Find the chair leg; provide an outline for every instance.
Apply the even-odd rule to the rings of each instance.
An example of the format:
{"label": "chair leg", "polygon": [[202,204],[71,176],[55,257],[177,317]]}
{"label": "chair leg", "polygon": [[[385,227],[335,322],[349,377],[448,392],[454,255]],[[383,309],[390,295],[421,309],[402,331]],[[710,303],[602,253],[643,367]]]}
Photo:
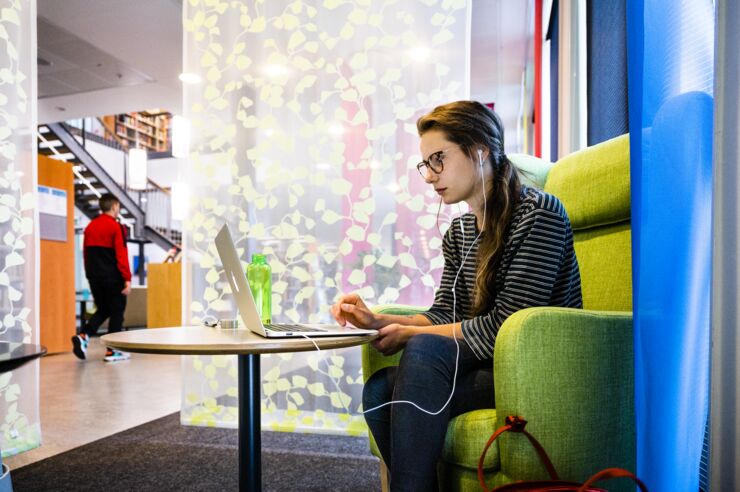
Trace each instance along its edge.
{"label": "chair leg", "polygon": [[381,490],[383,492],[389,492],[389,471],[386,465],[382,459],[380,461],[380,468]]}

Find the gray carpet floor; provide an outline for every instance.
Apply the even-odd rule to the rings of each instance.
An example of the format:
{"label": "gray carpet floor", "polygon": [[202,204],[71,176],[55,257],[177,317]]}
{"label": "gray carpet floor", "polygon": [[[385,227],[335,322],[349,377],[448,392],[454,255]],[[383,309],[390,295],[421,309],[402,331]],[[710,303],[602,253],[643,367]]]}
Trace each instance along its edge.
{"label": "gray carpet floor", "polygon": [[[46,459],[11,471],[14,492],[59,491],[229,491],[238,489],[238,466],[237,430],[229,429],[180,426],[179,414],[176,413]],[[380,491],[379,460],[369,453],[367,438],[324,435],[272,432],[262,432],[262,485],[264,491]]]}

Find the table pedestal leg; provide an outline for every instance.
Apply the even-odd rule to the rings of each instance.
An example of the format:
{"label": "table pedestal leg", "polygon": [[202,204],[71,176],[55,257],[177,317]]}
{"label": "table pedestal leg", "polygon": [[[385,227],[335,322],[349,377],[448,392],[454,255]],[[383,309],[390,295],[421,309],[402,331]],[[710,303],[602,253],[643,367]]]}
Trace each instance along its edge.
{"label": "table pedestal leg", "polygon": [[239,456],[239,492],[245,491],[256,492],[261,490],[261,392],[260,359],[259,354],[239,354],[238,359],[239,408],[239,434],[238,438]]}

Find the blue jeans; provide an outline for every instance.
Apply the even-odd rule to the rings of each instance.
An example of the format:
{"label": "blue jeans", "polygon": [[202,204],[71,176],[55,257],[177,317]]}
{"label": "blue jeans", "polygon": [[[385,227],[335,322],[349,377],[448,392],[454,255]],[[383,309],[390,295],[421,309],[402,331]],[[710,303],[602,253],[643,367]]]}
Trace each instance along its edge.
{"label": "blue jeans", "polygon": [[[392,491],[437,491],[436,465],[442,451],[448,422],[453,417],[475,409],[495,407],[492,360],[478,360],[465,341],[459,339],[460,351],[455,389],[450,403],[438,415],[430,415],[406,403],[395,403],[365,414],[365,418],[384,460],[390,471],[390,487]],[[363,388],[363,409],[370,409],[388,401],[408,400],[431,412],[437,412],[445,405],[451,393],[455,366],[456,347],[453,338],[424,334],[412,337],[405,347],[399,366],[382,369],[371,376]]]}

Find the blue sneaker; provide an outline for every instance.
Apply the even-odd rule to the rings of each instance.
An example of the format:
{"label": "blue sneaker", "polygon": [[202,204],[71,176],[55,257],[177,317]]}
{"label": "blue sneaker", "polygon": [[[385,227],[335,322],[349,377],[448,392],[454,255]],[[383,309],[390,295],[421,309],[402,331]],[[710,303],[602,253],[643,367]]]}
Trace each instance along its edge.
{"label": "blue sneaker", "polygon": [[86,335],[80,334],[72,337],[73,348],[73,352],[76,357],[81,360],[85,360],[88,344],[88,339]]}
{"label": "blue sneaker", "polygon": [[128,353],[115,350],[108,348],[104,357],[104,361],[109,362],[113,362],[126,360],[130,359],[130,354]]}

